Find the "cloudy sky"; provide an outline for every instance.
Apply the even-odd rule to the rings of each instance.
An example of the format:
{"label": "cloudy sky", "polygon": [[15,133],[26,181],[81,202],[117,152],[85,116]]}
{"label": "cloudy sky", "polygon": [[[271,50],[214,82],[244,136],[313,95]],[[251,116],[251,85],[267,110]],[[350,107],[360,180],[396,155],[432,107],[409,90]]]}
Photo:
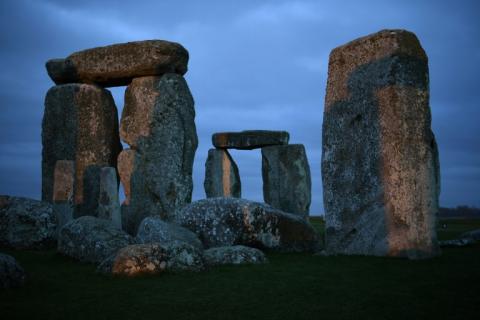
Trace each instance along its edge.
{"label": "cloudy sky", "polygon": [[[329,51],[334,48],[356,38],[387,28],[403,28],[416,33],[429,57],[432,117],[440,151],[442,183],[441,206],[455,206],[461,204],[480,206],[480,81],[480,8],[475,1],[169,1],[37,1],[1,0],[0,5],[0,165],[0,193],[40,198],[41,180],[41,125],[44,95],[52,84],[43,65],[50,58],[64,57],[75,51],[108,44],[147,39],[163,39],[182,43],[190,52],[189,72],[185,74],[196,103],[196,120],[199,142],[194,168],[194,199],[204,198],[203,183],[204,167],[207,151],[211,146],[211,134],[218,131],[234,131],[248,129],[274,129],[290,131],[291,143],[305,143],[312,173],[312,214],[323,213],[320,167],[321,151],[321,131]],[[233,151],[232,155],[239,166],[244,198],[262,201],[261,156],[259,151]],[[124,87],[112,88],[119,112],[123,107]]]}

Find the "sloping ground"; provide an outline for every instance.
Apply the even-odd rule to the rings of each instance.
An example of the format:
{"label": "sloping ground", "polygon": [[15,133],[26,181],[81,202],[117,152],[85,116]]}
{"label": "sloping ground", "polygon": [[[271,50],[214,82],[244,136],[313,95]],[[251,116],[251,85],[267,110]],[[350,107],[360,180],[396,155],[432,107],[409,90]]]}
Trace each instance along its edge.
{"label": "sloping ground", "polygon": [[[263,265],[232,267],[219,267],[204,273],[184,273],[135,278],[111,278],[96,274],[94,265],[79,264],[52,251],[43,252],[0,250],[16,257],[26,270],[29,277],[27,284],[22,288],[0,292],[0,319],[11,319],[214,319],[406,319],[466,319],[477,315],[480,298],[477,285],[480,281],[480,244],[472,247],[444,249],[441,258],[422,261],[365,257],[327,257],[304,254],[268,254],[270,264]],[[440,230],[440,238],[445,239],[471,229],[480,228],[480,221],[449,221],[446,231]],[[313,223],[322,231],[322,222],[314,218]]]}

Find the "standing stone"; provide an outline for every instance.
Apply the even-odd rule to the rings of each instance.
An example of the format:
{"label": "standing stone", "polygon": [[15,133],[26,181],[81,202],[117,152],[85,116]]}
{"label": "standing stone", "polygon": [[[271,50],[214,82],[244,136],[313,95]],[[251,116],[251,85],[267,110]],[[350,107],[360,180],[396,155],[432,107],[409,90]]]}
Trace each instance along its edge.
{"label": "standing stone", "polygon": [[74,201],[77,206],[81,207],[84,201],[84,173],[89,167],[102,166],[109,166],[116,167],[117,156],[121,149],[118,133],[118,119],[117,110],[110,92],[97,86],[85,84],[69,84],[52,87],[48,92],[45,101],[45,109],[42,126],[42,199],[51,202],[53,198],[54,168],[57,160],[70,160],[75,161],[75,180]]}
{"label": "standing stone", "polygon": [[417,38],[413,33],[402,30],[385,30],[354,41],[333,50],[330,56],[323,128],[322,172],[326,221],[326,251],[333,254],[354,254],[419,258],[435,256],[439,253],[435,227],[440,187],[438,153],[437,146],[431,128],[431,118],[429,104],[428,59]]}
{"label": "standing stone", "polygon": [[291,144],[293,145],[273,146],[262,148],[262,167],[263,187],[264,201],[274,207],[286,212],[295,214],[305,218],[308,217],[311,200],[311,182],[310,169],[306,155],[305,149],[302,144]]}
{"label": "standing stone", "polygon": [[212,134],[212,144],[217,148],[231,148],[235,149],[248,150],[274,145],[283,145],[288,144],[289,138],[289,133],[285,131],[256,130],[255,130],[247,130],[239,132],[223,132]]}
{"label": "standing stone", "polygon": [[121,182],[123,186],[125,195],[124,205],[128,205],[130,203],[131,193],[131,188],[130,183],[131,179],[131,175],[134,164],[135,155],[135,151],[131,149],[126,149],[121,151],[118,157],[117,162],[117,167]]}
{"label": "standing stone", "polygon": [[118,192],[118,186],[117,173],[114,167],[105,167],[100,169],[100,181],[98,217],[104,219],[111,220],[114,226],[118,227],[120,229],[122,228],[121,223],[121,216],[119,199]]}
{"label": "standing stone", "polygon": [[58,230],[69,221],[73,219],[74,211],[74,204],[73,199],[74,193],[75,171],[75,165],[74,161],[68,160],[58,160],[55,165],[54,175],[53,198],[53,205],[54,211],[57,217],[57,225]]}
{"label": "standing stone", "polygon": [[122,209],[122,219],[130,221],[125,230],[134,235],[138,226],[145,216],[158,215],[165,219],[172,218],[178,208],[190,203],[193,185],[192,178],[193,161],[198,142],[194,119],[195,115],[194,102],[186,82],[182,76],[172,73],[157,77],[135,78],[128,87],[125,94],[125,105],[122,116],[120,131],[121,138],[135,150],[134,160],[130,162],[130,196],[127,210]]}
{"label": "standing stone", "polygon": [[205,166],[205,177],[204,186],[207,198],[218,197],[232,197],[241,198],[241,183],[238,168],[236,164],[226,149],[210,149],[208,152],[208,157]]}
{"label": "standing stone", "polygon": [[124,43],[89,49],[73,53],[65,59],[52,59],[47,62],[46,67],[49,75],[56,84],[77,83],[84,83],[97,84],[106,87],[128,85],[133,78],[147,76],[158,76],[167,73],[173,73],[186,74],[189,54],[184,47],[177,43],[160,40],[141,41]]}

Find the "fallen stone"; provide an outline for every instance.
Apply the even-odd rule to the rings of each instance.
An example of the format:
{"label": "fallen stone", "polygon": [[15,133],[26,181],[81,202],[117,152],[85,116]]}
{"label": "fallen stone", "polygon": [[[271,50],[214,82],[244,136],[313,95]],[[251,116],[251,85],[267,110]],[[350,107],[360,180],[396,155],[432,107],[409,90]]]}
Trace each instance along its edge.
{"label": "fallen stone", "polygon": [[217,247],[205,250],[204,255],[205,264],[208,266],[227,265],[254,264],[259,264],[268,262],[268,261],[263,252],[255,248],[248,247],[240,245],[235,246]]}
{"label": "fallen stone", "polygon": [[25,282],[26,276],[24,269],[19,265],[15,258],[9,255],[4,254],[0,253],[0,289],[5,289],[22,286]]}
{"label": "fallen stone", "polygon": [[2,195],[0,197],[0,245],[17,249],[44,249],[54,246],[56,239],[57,220],[52,205],[49,203],[21,197],[14,197]]}
{"label": "fallen stone", "polygon": [[167,242],[178,241],[185,242],[203,251],[203,246],[196,234],[189,230],[175,224],[163,221],[160,217],[156,216],[144,218],[139,227],[136,239],[137,243],[158,243],[162,244]]}
{"label": "fallen stone", "polygon": [[58,241],[58,251],[63,254],[84,262],[99,263],[115,253],[120,249],[130,244],[134,243],[134,239],[123,231],[114,226],[111,221],[90,216],[84,216],[68,222],[60,231]]}
{"label": "fallen stone", "polygon": [[272,146],[262,148],[262,166],[263,188],[264,201],[274,207],[286,212],[298,215],[304,218],[308,217],[311,200],[311,182],[310,169],[304,146],[301,144],[291,144],[293,145]]}
{"label": "fallen stone", "polygon": [[476,229],[476,230],[469,231],[461,234],[459,237],[460,238],[468,238],[472,239],[476,241],[480,241],[480,229]]}
{"label": "fallen stone", "polygon": [[210,149],[208,152],[208,157],[205,166],[205,176],[204,187],[207,198],[218,197],[232,197],[241,198],[241,183],[238,168],[236,164],[226,149]]}
{"label": "fallen stone", "polygon": [[477,242],[472,238],[469,237],[465,238],[459,237],[461,238],[456,239],[446,240],[442,240],[438,241],[440,247],[462,247],[471,245]]}
{"label": "fallen stone", "polygon": [[162,244],[156,243],[130,245],[119,250],[117,254],[110,257],[100,264],[97,270],[98,272],[116,275],[133,276],[144,274],[156,274],[168,271],[174,272],[189,271],[200,271],[204,269],[203,257],[201,251],[194,247],[184,242],[176,241]]}
{"label": "fallen stone", "polygon": [[75,171],[75,165],[74,161],[68,160],[58,160],[55,165],[54,173],[53,196],[53,206],[57,219],[57,231],[59,231],[65,224],[73,219],[74,213],[74,193]]}
{"label": "fallen stone", "polygon": [[322,173],[326,222],[326,251],[332,254],[350,254],[420,258],[428,258],[439,254],[435,225],[440,188],[438,150],[431,128],[431,119],[429,103],[428,63],[426,55],[417,38],[413,33],[403,30],[385,30],[353,41],[333,50],[330,57],[323,125]]}
{"label": "fallen stone", "polygon": [[[75,205],[79,207],[79,215],[86,214],[92,214],[89,207],[82,204],[90,198],[84,198],[84,173],[90,167],[103,167],[107,166],[116,167],[117,156],[121,149],[118,132],[118,119],[117,110],[110,92],[97,86],[84,84],[70,84],[52,87],[48,92],[45,101],[45,110],[42,125],[42,200],[52,202],[53,198],[54,170],[57,160],[70,160],[75,161],[75,184],[74,197]],[[82,205],[86,212],[82,212]],[[91,188],[86,188],[88,192]]]}
{"label": "fallen stone", "polygon": [[195,114],[193,98],[183,77],[177,74],[166,74],[161,77],[151,77],[135,78],[126,90],[124,107],[121,121],[120,134],[123,140],[129,144],[136,151],[126,165],[131,167],[121,171],[127,171],[130,178],[129,188],[130,194],[128,209],[122,211],[128,216],[122,217],[123,221],[129,221],[125,228],[131,234],[135,234],[139,224],[147,216],[158,215],[165,219],[174,215],[177,209],[191,202],[193,184],[192,177],[193,161],[198,142],[194,120]]}
{"label": "fallen stone", "polygon": [[289,133],[285,131],[254,130],[245,130],[247,131],[235,132],[223,132],[212,134],[212,143],[216,148],[220,148],[229,149],[227,148],[249,150],[274,145],[283,145],[288,144],[289,138]]}
{"label": "fallen stone", "polygon": [[122,228],[121,223],[121,215],[119,199],[118,193],[118,189],[117,172],[115,168],[111,167],[105,167],[100,169],[100,181],[99,200],[98,217],[104,219],[112,221],[113,225],[120,229]]}
{"label": "fallen stone", "polygon": [[133,78],[147,76],[158,76],[167,73],[178,73],[184,75],[187,71],[188,57],[188,51],[177,43],[160,40],[143,41],[123,43],[89,49],[73,53],[65,59],[52,59],[45,64],[49,75],[56,84],[79,83],[97,84],[104,87],[129,85]]}
{"label": "fallen stone", "polygon": [[194,202],[179,210],[173,221],[193,231],[201,240],[205,248],[238,245],[243,245],[279,251],[315,251],[319,244],[317,233],[311,225],[302,218],[279,210],[265,204],[242,199],[218,197],[206,199]]}

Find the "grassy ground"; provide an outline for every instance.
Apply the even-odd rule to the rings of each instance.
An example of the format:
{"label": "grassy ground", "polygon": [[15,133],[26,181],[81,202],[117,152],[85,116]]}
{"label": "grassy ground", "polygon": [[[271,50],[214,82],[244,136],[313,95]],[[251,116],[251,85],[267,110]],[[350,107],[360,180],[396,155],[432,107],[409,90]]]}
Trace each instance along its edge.
{"label": "grassy ground", "polygon": [[[95,273],[95,267],[87,264],[79,264],[52,251],[43,252],[0,250],[15,256],[28,272],[29,280],[25,287],[0,292],[0,319],[193,319],[406,319],[465,319],[476,318],[480,309],[480,297],[478,287],[480,283],[480,245],[463,248],[444,249],[442,257],[423,261],[368,257],[325,257],[306,254],[268,254],[270,264],[256,266],[222,267],[198,274],[169,274],[131,279],[106,277]],[[447,239],[469,229],[480,228],[480,221],[463,221],[447,221],[447,229],[438,231],[440,238]],[[323,231],[323,222],[319,219],[312,219],[319,231]]]}

